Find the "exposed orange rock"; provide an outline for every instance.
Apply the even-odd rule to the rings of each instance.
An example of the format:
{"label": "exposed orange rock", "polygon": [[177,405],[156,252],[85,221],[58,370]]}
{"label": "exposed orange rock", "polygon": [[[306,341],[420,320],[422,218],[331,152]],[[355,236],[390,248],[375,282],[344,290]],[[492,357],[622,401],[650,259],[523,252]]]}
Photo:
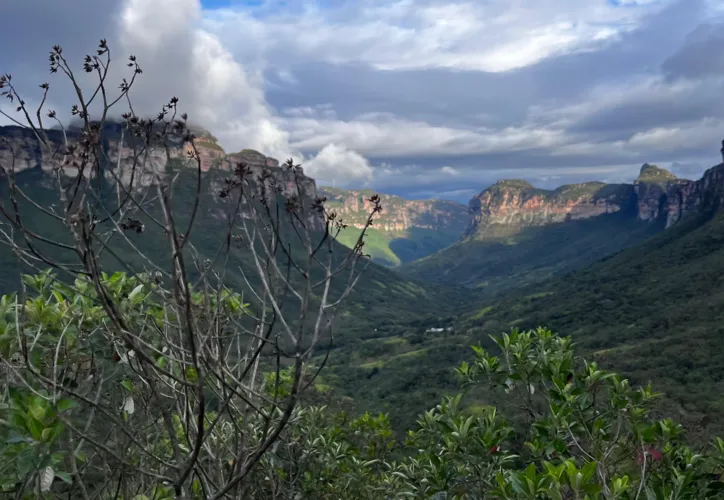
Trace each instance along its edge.
{"label": "exposed orange rock", "polygon": [[[459,231],[461,235],[470,222],[470,216],[467,209],[464,205],[455,202],[443,200],[407,200],[397,196],[379,193],[382,210],[375,219],[373,228],[395,236],[403,236],[406,231],[415,228],[431,230]],[[350,227],[362,228],[374,205],[368,200],[373,191],[361,190],[346,190],[330,188],[321,188],[320,193],[328,198],[328,206],[333,208]]]}

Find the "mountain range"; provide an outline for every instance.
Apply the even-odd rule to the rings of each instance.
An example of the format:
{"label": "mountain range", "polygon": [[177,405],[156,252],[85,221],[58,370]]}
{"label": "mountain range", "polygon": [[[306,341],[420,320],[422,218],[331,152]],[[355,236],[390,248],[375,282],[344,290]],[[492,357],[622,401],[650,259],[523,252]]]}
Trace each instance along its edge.
{"label": "mountain range", "polygon": [[[271,175],[282,196],[289,197],[299,195],[309,202],[319,197],[315,181],[299,169],[294,173],[274,159],[250,148],[227,154],[210,133],[195,128],[194,133],[198,138],[195,143],[203,171],[198,221],[191,236],[192,242],[202,254],[210,258],[216,255],[220,246],[219,235],[226,231],[221,213],[227,209],[219,193],[235,164],[241,161],[250,166],[252,179],[262,175]],[[346,313],[339,318],[339,326],[343,333],[337,336],[336,343],[343,346],[348,338],[361,338],[372,333],[381,322],[388,325],[416,319],[420,305],[430,309],[434,307],[456,307],[465,301],[464,294],[448,288],[423,285],[373,263],[367,268],[358,286],[351,294]],[[52,163],[32,131],[18,127],[0,127],[0,165],[8,166],[14,163],[15,181],[29,198],[52,209],[57,200],[53,179]],[[169,178],[177,176],[172,197],[177,218],[181,221],[189,217],[192,204],[188,202],[194,194],[196,173],[187,162],[188,145],[179,137],[170,136],[167,161],[165,148],[151,148],[147,168]],[[131,139],[124,136],[120,125],[111,123],[106,126],[103,145],[109,166],[116,169],[115,174],[124,179],[130,174],[123,160],[132,157]],[[67,235],[57,222],[33,205],[21,199],[20,203],[28,229],[60,241]],[[17,290],[19,285],[18,260],[9,248],[0,246],[0,294]],[[155,262],[166,262],[164,235],[146,231],[141,235],[133,236],[133,243]],[[238,271],[238,267],[247,268],[254,264],[241,249],[233,248],[225,278],[229,285],[243,287],[244,279]],[[0,202],[9,205],[7,171],[0,171]],[[124,241],[114,239],[114,252],[119,255],[135,254]],[[108,270],[119,268],[119,262],[106,253],[103,264]],[[48,130],[49,139],[59,146],[63,140],[62,131]],[[53,258],[62,258],[55,248],[45,247],[41,242],[36,245],[40,251],[55,252]],[[69,131],[69,140],[75,140],[74,132]],[[136,262],[137,269],[141,269],[145,262]],[[22,266],[23,273],[32,271]],[[148,181],[142,178],[135,182]]]}
{"label": "mountain range", "polygon": [[607,184],[599,182],[565,185],[553,190],[538,189],[523,180],[503,180],[484,190],[469,202],[472,220],[464,235],[456,244],[407,266],[401,271],[408,276],[446,285],[465,285],[489,294],[545,279],[558,273],[576,269],[641,242],[656,233],[672,226],[687,215],[721,201],[722,171],[717,168],[711,169],[698,181],[679,179],[671,173],[654,165],[644,164],[634,184]]}
{"label": "mountain range", "polygon": [[[724,279],[724,214],[720,209],[724,196],[724,163],[711,168],[698,180],[679,179],[662,168],[645,163],[633,184],[581,183],[544,191],[523,180],[503,180],[481,191],[467,206],[439,200],[408,201],[392,195],[381,195],[382,208],[364,247],[373,259],[340,320],[333,346],[335,350],[317,383],[339,395],[351,398],[363,408],[389,411],[397,428],[409,426],[411,419],[443,393],[457,386],[450,368],[469,356],[469,345],[512,327],[548,326],[573,339],[606,367],[618,369],[641,384],[651,380],[663,393],[661,412],[677,413],[703,434],[724,427],[724,400],[706,396],[722,390],[724,341]],[[284,196],[294,195],[291,175],[277,161],[251,149],[227,154],[210,133],[195,130],[204,178],[202,208],[194,242],[204,254],[213,254],[219,229],[217,192],[235,161],[244,161],[258,172],[274,176]],[[16,181],[36,200],[51,200],[50,165],[32,133],[17,127],[0,127],[0,164],[9,165],[11,147],[16,153]],[[349,245],[359,230],[371,191],[321,188],[301,171],[302,196],[311,199],[322,195],[348,226],[338,240]],[[172,147],[170,164],[160,153],[150,162],[159,173],[179,175],[176,197],[182,208],[194,175],[182,162],[188,147],[180,138]],[[0,252],[0,287],[4,293],[17,288],[17,260],[4,248]],[[129,150],[121,129],[110,129],[104,147],[112,164]],[[49,228],[40,211],[28,219],[33,229]],[[467,405],[486,405],[489,401],[486,394],[470,394]],[[231,258],[241,267],[249,265],[248,257],[236,249]],[[154,237],[136,243],[153,256]],[[228,278],[231,287],[242,279],[230,270]],[[60,131],[48,131],[54,141],[61,141]],[[7,186],[3,179],[1,196],[5,199]],[[124,176],[122,161],[114,167]]]}

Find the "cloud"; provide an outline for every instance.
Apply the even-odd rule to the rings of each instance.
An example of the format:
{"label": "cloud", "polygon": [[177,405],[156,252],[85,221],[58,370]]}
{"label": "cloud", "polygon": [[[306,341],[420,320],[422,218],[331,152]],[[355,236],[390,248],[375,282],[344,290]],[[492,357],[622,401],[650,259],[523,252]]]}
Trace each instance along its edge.
{"label": "cloud", "polygon": [[475,128],[434,126],[422,121],[413,121],[384,114],[366,114],[347,121],[312,117],[294,117],[285,121],[285,125],[290,132],[291,145],[303,151],[316,151],[331,143],[342,143],[367,156],[392,158],[416,155],[465,155],[513,151],[554,146],[561,143],[561,138],[557,131],[540,128],[513,127],[497,130],[481,127]]}
{"label": "cloud", "polygon": [[138,54],[151,63],[144,70],[145,78],[139,80],[139,88],[134,89],[133,97],[140,96],[145,110],[168,100],[170,91],[179,97],[181,106],[189,112],[191,120],[213,131],[223,146],[234,151],[246,147],[259,150],[268,155],[286,157],[293,153],[288,146],[288,133],[278,126],[274,114],[266,102],[261,74],[243,67],[221,43],[216,36],[198,27],[202,14],[199,0],[127,0],[122,12],[118,36],[125,51]]}
{"label": "cloud", "polygon": [[713,24],[707,23],[698,27],[688,35],[685,43],[678,51],[665,61],[662,67],[665,75],[672,79],[682,78],[695,79],[716,76],[721,76],[724,72],[724,54],[721,49],[724,44],[724,23]]}
{"label": "cloud", "polygon": [[[207,28],[228,40],[251,35],[258,43],[240,48],[241,57],[253,58],[251,51],[258,51],[270,58],[292,58],[314,54],[315,59],[336,63],[360,61],[382,70],[419,69],[438,68],[501,72],[523,67],[554,56],[593,50],[636,28],[646,13],[638,9],[621,9],[607,0],[540,0],[534,3],[524,0],[491,1],[427,1],[392,0],[385,2],[374,1],[344,2],[337,8],[306,8],[292,16],[285,11],[257,16],[244,9],[216,9],[207,16]],[[668,4],[661,0],[655,4]]]}
{"label": "cloud", "polygon": [[305,172],[318,180],[323,184],[329,184],[339,187],[351,185],[358,185],[370,180],[373,175],[373,170],[368,161],[360,154],[347,148],[344,144],[329,143],[317,155],[304,164]]}
{"label": "cloud", "polygon": [[[719,49],[724,40],[723,11],[720,0],[587,0],[358,0],[287,2],[231,2],[227,8],[205,7],[197,0],[67,0],[63,3],[27,0],[6,5],[0,24],[0,45],[23,49],[4,52],[0,71],[9,71],[28,94],[28,103],[38,99],[37,84],[48,79],[46,60],[48,47],[59,42],[76,63],[103,37],[108,38],[120,69],[128,52],[137,55],[144,71],[132,95],[138,111],[152,113],[175,94],[194,122],[209,129],[229,152],[249,147],[282,159],[291,156],[321,182],[351,187],[365,185],[402,195],[463,198],[502,177],[522,177],[542,186],[589,180],[633,180],[644,161],[693,172],[719,161],[720,136],[724,135],[724,107],[718,105],[724,92],[724,60]],[[50,105],[68,113],[73,98],[69,88],[53,88]]]}
{"label": "cloud", "polygon": [[661,0],[612,0],[612,3],[618,6],[642,6],[652,4],[657,2]]}

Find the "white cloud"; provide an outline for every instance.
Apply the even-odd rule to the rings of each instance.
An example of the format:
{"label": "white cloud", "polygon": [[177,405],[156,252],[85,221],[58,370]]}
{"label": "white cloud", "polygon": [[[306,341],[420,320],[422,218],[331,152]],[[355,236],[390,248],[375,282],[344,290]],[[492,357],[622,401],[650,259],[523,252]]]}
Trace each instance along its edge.
{"label": "white cloud", "polygon": [[520,127],[510,127],[500,130],[482,128],[474,129],[433,126],[428,123],[387,116],[381,117],[375,114],[367,114],[358,119],[346,121],[317,118],[291,118],[284,121],[290,132],[290,141],[295,148],[305,151],[315,151],[330,143],[344,143],[350,148],[368,156],[399,157],[413,155],[463,155],[525,150],[533,148],[552,147],[563,143],[564,138],[561,132],[553,129]]}
{"label": "white cloud", "polygon": [[125,51],[139,54],[144,73],[133,93],[134,97],[140,95],[144,109],[153,110],[174,94],[180,98],[180,107],[189,113],[191,120],[213,131],[227,149],[236,150],[246,147],[257,149],[270,156],[287,157],[293,154],[288,145],[288,133],[277,124],[276,118],[266,102],[262,78],[259,72],[244,68],[221,43],[216,36],[198,27],[201,17],[201,6],[198,0],[127,0],[119,24],[119,36]]}
{"label": "white cloud", "polygon": [[335,186],[345,186],[351,183],[357,185],[361,182],[370,181],[373,175],[373,170],[368,161],[358,153],[349,149],[343,144],[337,144],[331,143],[326,146],[314,157],[304,163],[305,173],[313,177],[323,184],[331,184]]}
{"label": "white cloud", "polygon": [[621,6],[643,6],[656,3],[661,0],[613,0],[613,4]]}
{"label": "white cloud", "polygon": [[[208,13],[204,26],[232,45],[243,60],[258,62],[267,58],[290,59],[302,55],[332,62],[363,61],[379,69],[390,70],[421,68],[447,68],[501,72],[527,66],[556,55],[589,50],[637,27],[649,10],[670,2],[662,0],[646,9],[621,9],[606,0],[540,0],[533,2],[526,0],[482,0],[477,2],[463,1],[431,2],[360,2],[356,10],[346,3],[342,9],[307,8],[299,15],[271,14],[260,19],[243,10],[221,9]],[[344,16],[344,22],[339,22],[339,16]]]}
{"label": "white cloud", "polygon": [[724,121],[712,118],[706,118],[696,122],[675,127],[659,127],[636,133],[627,141],[626,145],[636,149],[649,149],[664,152],[685,149],[705,148],[709,146],[714,150],[721,138]]}

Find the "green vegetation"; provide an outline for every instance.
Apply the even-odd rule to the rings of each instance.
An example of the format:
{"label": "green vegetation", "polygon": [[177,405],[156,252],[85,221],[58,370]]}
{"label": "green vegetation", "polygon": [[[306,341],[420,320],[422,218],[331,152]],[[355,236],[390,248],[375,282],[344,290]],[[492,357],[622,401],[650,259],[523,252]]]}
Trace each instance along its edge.
{"label": "green vegetation", "polygon": [[[28,287],[37,289],[22,303],[15,295],[0,298],[0,318],[5,326],[0,338],[3,360],[21,348],[13,330],[29,331],[35,337],[24,362],[16,361],[12,377],[0,379],[0,457],[0,492],[24,499],[88,498],[97,495],[132,500],[186,498],[193,500],[220,498],[355,500],[427,498],[526,500],[535,499],[635,500],[644,493],[648,499],[690,499],[717,498],[724,490],[724,440],[717,438],[707,447],[692,446],[684,439],[684,428],[674,420],[657,416],[653,405],[658,396],[650,387],[634,388],[621,376],[574,356],[572,341],[542,328],[526,332],[512,331],[494,339],[496,354],[476,345],[474,358],[454,370],[466,389],[423,412],[404,442],[396,439],[387,414],[350,416],[343,402],[325,406],[334,396],[319,378],[316,392],[291,409],[285,431],[274,436],[273,445],[261,448],[270,422],[253,414],[232,422],[224,412],[225,400],[209,400],[199,439],[209,444],[188,455],[192,431],[177,408],[146,396],[150,393],[128,352],[100,340],[105,337],[103,308],[94,305],[92,283],[79,280],[71,288],[42,276],[25,278]],[[102,277],[118,299],[126,296],[134,317],[163,323],[165,305],[152,301],[152,293],[139,292],[138,280],[119,274]],[[284,405],[295,396],[296,384],[292,368],[267,372],[260,378],[259,396]],[[157,365],[215,393],[216,384],[159,351]],[[245,474],[238,475],[237,441],[238,432],[259,456]],[[466,410],[461,401],[475,389],[484,389],[490,401],[509,402],[501,405],[477,404]],[[238,296],[226,294],[222,309],[231,314],[244,313]],[[80,395],[90,382],[95,400]],[[114,473],[116,459],[128,473]],[[107,373],[92,383],[89,373]],[[197,472],[175,480],[186,469]],[[202,294],[193,300],[202,307]],[[275,411],[270,418],[285,418]],[[92,418],[99,411],[105,418]]]}
{"label": "green vegetation", "polygon": [[589,182],[579,184],[565,185],[553,190],[548,198],[558,201],[564,201],[575,200],[583,196],[589,196],[595,199],[607,199],[614,202],[626,204],[633,194],[633,186],[626,184],[608,184],[601,182]]}
{"label": "green vegetation", "polygon": [[626,203],[633,193],[633,186],[629,184],[608,184],[601,182],[590,182],[575,184],[563,185],[553,190],[538,188],[524,180],[516,179],[501,180],[484,190],[495,196],[499,196],[511,190],[516,190],[521,192],[524,198],[528,199],[534,196],[540,196],[543,200],[563,202],[577,199],[583,196],[589,196],[595,199],[603,198],[622,203]]}
{"label": "green vegetation", "polygon": [[474,288],[485,296],[535,283],[558,274],[581,268],[626,248],[640,243],[663,228],[661,224],[638,221],[629,209],[618,213],[538,227],[526,228],[514,237],[503,240],[465,240],[430,256],[402,267],[401,272],[411,278],[452,286],[459,285]]}
{"label": "green vegetation", "polygon": [[402,264],[410,263],[440,251],[459,241],[462,233],[459,229],[448,229],[444,228],[432,229],[416,227],[412,227],[406,231],[404,237],[397,237],[392,239],[389,243],[389,247],[398,257]]}
{"label": "green vegetation", "polygon": [[[391,364],[384,350],[375,358],[385,361],[385,368],[370,376],[370,372],[347,373],[343,385],[364,404],[374,404],[393,415],[393,420],[409,424],[412,417],[410,408],[424,408],[425,401],[450,392],[455,384],[445,367],[464,360],[465,345],[477,341],[486,343],[488,337],[513,326],[526,329],[542,323],[571,335],[581,352],[607,367],[622,372],[639,384],[654,383],[663,393],[659,409],[669,415],[676,415],[686,424],[693,440],[701,441],[715,433],[724,433],[724,399],[716,395],[724,392],[724,280],[724,214],[716,212],[688,218],[632,248],[623,250],[587,267],[526,286],[523,279],[516,281],[520,289],[508,289],[506,296],[493,296],[462,318],[440,316],[421,320],[393,333],[407,339],[410,350],[428,348],[427,363]],[[453,325],[453,332],[426,333],[430,328]],[[355,358],[345,358],[353,366]]]}
{"label": "green vegetation", "polygon": [[689,218],[638,246],[621,252],[587,268],[537,285],[535,292],[546,292],[546,296],[526,297],[532,292],[523,290],[491,305],[492,309],[480,318],[471,317],[464,328],[472,330],[473,337],[499,331],[516,319],[522,328],[538,324],[547,324],[560,331],[566,331],[577,341],[583,351],[607,366],[625,373],[637,383],[654,382],[665,394],[671,410],[678,408],[686,422],[703,434],[724,428],[724,399],[710,396],[724,391],[722,355],[724,351],[724,259],[724,214],[716,213]]}
{"label": "green vegetation", "polygon": [[[397,234],[379,230],[373,227],[367,230],[365,239],[364,252],[369,255],[374,262],[389,267],[394,267],[417,260],[447,247],[458,240],[461,234],[457,231],[436,230],[421,228],[411,228],[401,233],[402,237]],[[361,230],[352,226],[341,230],[337,239],[342,244],[348,247],[353,247],[359,236]]]}
{"label": "green vegetation", "polygon": [[644,164],[641,169],[637,181],[647,183],[664,185],[669,182],[678,179],[675,175],[668,171],[655,165]]}
{"label": "green vegetation", "polygon": [[495,185],[497,186],[514,189],[521,189],[530,190],[537,189],[527,181],[522,179],[504,179],[498,181]]}
{"label": "green vegetation", "polygon": [[[366,234],[363,251],[371,257],[376,262],[383,265],[392,266],[396,266],[401,263],[400,258],[391,250],[389,245],[390,241],[389,236],[374,228],[370,228]],[[362,230],[352,227],[348,227],[340,231],[338,237],[338,241],[351,249],[356,243]]]}
{"label": "green vegetation", "polygon": [[[348,314],[340,315],[336,324],[335,345],[342,346],[351,340],[376,336],[375,329],[392,330],[431,311],[463,312],[472,300],[464,291],[412,281],[372,262],[360,276],[358,286],[352,291],[344,309]],[[202,257],[213,258],[225,244],[218,237],[226,231],[224,219],[215,216],[229,207],[217,195],[215,189],[229,175],[228,171],[213,168],[203,174],[199,212],[200,216],[190,239]],[[181,224],[188,222],[192,205],[182,201],[194,198],[195,171],[184,164],[173,161],[168,173],[178,174],[173,190],[174,208]],[[57,202],[57,193],[49,182],[47,175],[38,169],[31,169],[17,174],[16,178],[18,185],[28,197],[46,207]],[[58,224],[31,204],[20,199],[19,208],[24,215],[28,229],[65,243],[72,243],[66,228]],[[248,275],[253,273],[253,260],[244,247],[231,245],[226,263],[225,281],[231,288],[241,290],[247,287],[242,271]],[[38,271],[20,262],[8,246],[0,244],[0,293],[10,293],[20,288],[19,271],[32,273]],[[141,234],[130,232],[126,237],[153,262],[164,262],[166,239],[162,231],[146,223],[147,229]],[[115,270],[124,268],[118,257],[123,256],[135,271],[142,272],[149,262],[137,256],[126,240],[118,236],[111,240],[114,244],[114,253],[103,252],[101,260],[104,269]],[[38,242],[37,247],[67,261],[77,258],[73,253],[67,253]],[[337,242],[331,242],[338,259],[350,251]],[[0,196],[8,197],[7,183],[0,184]],[[338,283],[331,289],[337,294],[342,293]],[[112,226],[108,221],[100,230],[109,230]],[[374,240],[374,231],[370,239]]]}
{"label": "green vegetation", "polygon": [[[150,121],[126,112],[123,123],[93,123],[83,110],[70,132],[72,147],[58,156],[62,135],[13,130],[29,141],[22,152],[48,164],[22,172],[2,166],[0,241],[0,376],[0,494],[18,499],[90,498],[127,500],[212,499],[423,499],[689,500],[724,497],[724,441],[715,437],[724,427],[724,213],[717,206],[722,197],[704,193],[698,211],[664,232],[662,222],[642,223],[633,215],[632,186],[585,182],[546,192],[519,180],[502,181],[488,189],[493,193],[513,189],[565,202],[584,196],[617,201],[625,207],[619,213],[523,230],[513,237],[462,242],[394,272],[362,257],[353,226],[372,227],[364,247],[374,259],[394,266],[439,250],[463,224],[459,205],[443,202],[407,202],[395,197],[332,190],[329,206],[316,199],[312,182],[291,162],[252,178],[244,167],[204,172],[194,160],[135,164],[152,149],[180,148],[191,132],[174,98]],[[50,53],[51,72],[66,75],[77,86],[73,71],[57,45]],[[640,180],[661,186],[674,179],[667,171],[644,164]],[[35,131],[34,117],[5,74],[0,82]],[[104,39],[84,68],[91,74],[111,63]],[[118,142],[121,129],[129,159],[110,162],[100,149]],[[121,84],[118,101],[123,103],[141,68],[130,58],[132,79]],[[337,242],[329,234],[344,225],[329,208],[335,208],[352,222]],[[104,71],[98,71],[98,95],[106,96]],[[77,171],[63,163],[71,155]],[[568,334],[562,338],[540,324]]]}

